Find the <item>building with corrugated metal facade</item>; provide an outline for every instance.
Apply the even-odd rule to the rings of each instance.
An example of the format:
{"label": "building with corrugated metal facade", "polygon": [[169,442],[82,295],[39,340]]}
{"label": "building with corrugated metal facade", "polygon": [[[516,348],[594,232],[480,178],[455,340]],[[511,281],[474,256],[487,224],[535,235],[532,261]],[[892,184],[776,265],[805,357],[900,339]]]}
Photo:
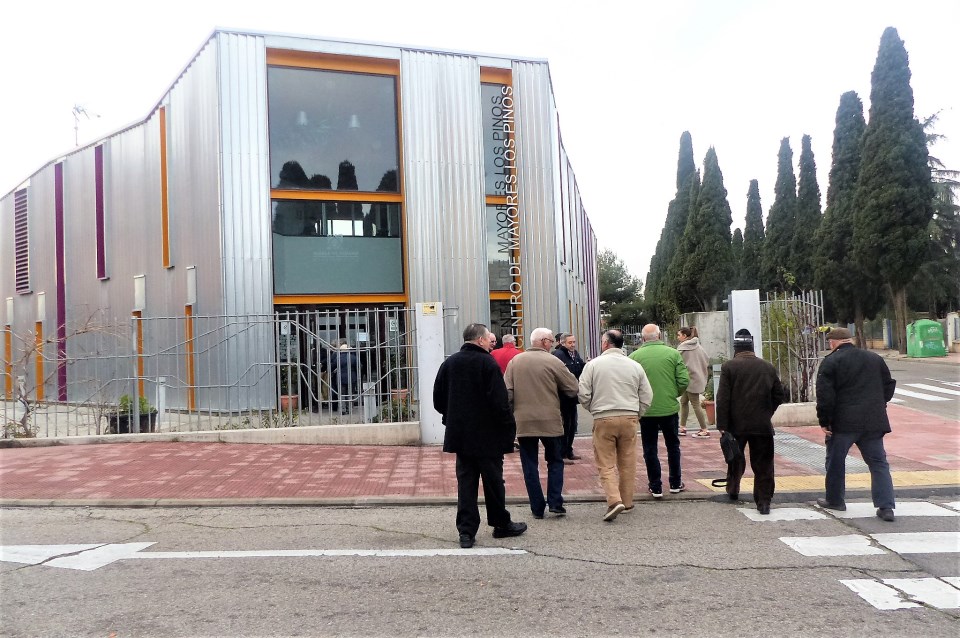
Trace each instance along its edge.
{"label": "building with corrugated metal facade", "polygon": [[[0,265],[7,331],[6,362],[16,357],[8,334],[38,331],[66,352],[66,329],[96,312],[115,321],[139,317],[268,315],[285,309],[410,307],[419,302],[441,302],[447,314],[446,350],[457,350],[462,329],[474,320],[490,324],[495,333],[525,335],[538,325],[578,334],[588,355],[599,332],[595,237],[563,146],[547,61],[273,34],[216,30],[144,120],[50,162],[1,199]],[[248,347],[225,352],[226,364],[241,369],[251,360],[275,357],[273,339],[251,336]],[[66,400],[68,366],[61,365],[54,382],[58,398]],[[316,326],[328,335],[351,336],[363,326]]]}

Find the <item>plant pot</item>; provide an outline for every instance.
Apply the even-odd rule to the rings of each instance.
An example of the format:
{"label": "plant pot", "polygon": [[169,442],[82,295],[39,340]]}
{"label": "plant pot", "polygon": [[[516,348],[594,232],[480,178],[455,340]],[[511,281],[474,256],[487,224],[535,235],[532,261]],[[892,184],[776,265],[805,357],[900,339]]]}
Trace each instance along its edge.
{"label": "plant pot", "polygon": [[[132,419],[132,414],[111,414],[107,415],[108,425],[107,433],[116,434],[127,434],[132,433],[131,423]],[[144,413],[139,415],[139,433],[145,433],[156,432],[157,416],[155,411],[150,413]]]}
{"label": "plant pot", "polygon": [[707,420],[710,425],[715,425],[716,421],[716,415],[715,402],[711,400],[702,400],[702,405],[705,409]]}
{"label": "plant pot", "polygon": [[297,411],[299,404],[299,395],[280,395],[280,410],[284,412],[293,411]]}

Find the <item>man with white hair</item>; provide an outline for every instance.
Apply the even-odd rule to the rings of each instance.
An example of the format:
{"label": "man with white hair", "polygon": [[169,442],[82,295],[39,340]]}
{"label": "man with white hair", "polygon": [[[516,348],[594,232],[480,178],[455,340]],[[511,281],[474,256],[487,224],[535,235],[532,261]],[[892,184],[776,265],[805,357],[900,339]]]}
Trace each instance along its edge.
{"label": "man with white hair", "polygon": [[662,341],[660,328],[654,324],[647,324],[641,331],[643,344],[629,356],[643,367],[654,393],[653,400],[648,410],[640,419],[640,433],[649,486],[648,492],[657,500],[663,497],[661,466],[658,454],[658,438],[661,431],[667,449],[669,473],[669,488],[671,493],[678,493],[686,490],[681,475],[681,455],[679,435],[679,397],[685,392],[689,382],[689,373],[679,352]]}
{"label": "man with white hair", "polygon": [[893,397],[896,384],[883,358],[874,353],[853,346],[851,332],[845,328],[834,328],[826,335],[832,352],[820,364],[817,380],[817,414],[819,423],[825,436],[826,456],[825,498],[817,499],[817,504],[824,509],[845,511],[845,460],[850,447],[856,443],[864,462],[868,465],[871,477],[871,494],[877,517],[886,522],[893,522],[895,505],[894,489],[883,443],[883,436],[891,430],[885,406]]}
{"label": "man with white hair", "polygon": [[[560,405],[560,394],[570,397],[577,396],[578,382],[561,361],[549,352],[554,340],[553,331],[547,328],[537,328],[532,332],[527,350],[514,357],[507,366],[504,379],[516,423],[522,469],[532,512],[535,518],[543,518],[545,509],[558,516],[566,514],[562,496],[564,466],[562,456],[563,424]],[[548,473],[546,500],[540,483],[539,466],[539,441],[543,444]]]}

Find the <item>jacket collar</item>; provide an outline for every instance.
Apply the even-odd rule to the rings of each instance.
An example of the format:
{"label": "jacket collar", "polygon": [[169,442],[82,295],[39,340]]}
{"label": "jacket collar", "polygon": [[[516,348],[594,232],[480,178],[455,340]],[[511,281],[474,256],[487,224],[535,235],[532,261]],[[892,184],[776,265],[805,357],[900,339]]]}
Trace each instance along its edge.
{"label": "jacket collar", "polygon": [[665,345],[663,340],[653,340],[655,341],[645,342],[641,345],[641,347],[645,347],[655,345]]}
{"label": "jacket collar", "polygon": [[460,351],[463,352],[467,352],[471,351],[480,352],[487,354],[489,354],[487,350],[471,342],[467,342],[462,345]]}
{"label": "jacket collar", "polygon": [[733,358],[756,358],[756,353],[752,350],[746,350],[744,351],[736,352]]}
{"label": "jacket collar", "polygon": [[604,356],[608,355],[615,356],[626,356],[622,349],[614,347],[610,347],[602,352],[600,356]]}

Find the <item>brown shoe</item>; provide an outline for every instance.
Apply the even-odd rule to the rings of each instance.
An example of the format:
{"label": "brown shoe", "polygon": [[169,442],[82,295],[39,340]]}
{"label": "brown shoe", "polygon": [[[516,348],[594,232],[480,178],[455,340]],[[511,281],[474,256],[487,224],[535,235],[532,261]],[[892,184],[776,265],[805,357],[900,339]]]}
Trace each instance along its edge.
{"label": "brown shoe", "polygon": [[573,459],[565,458],[563,460],[563,464],[566,465],[573,465],[574,463]]}
{"label": "brown shoe", "polygon": [[603,518],[604,522],[610,522],[616,519],[619,514],[624,511],[625,508],[621,501],[610,506],[607,511]]}

